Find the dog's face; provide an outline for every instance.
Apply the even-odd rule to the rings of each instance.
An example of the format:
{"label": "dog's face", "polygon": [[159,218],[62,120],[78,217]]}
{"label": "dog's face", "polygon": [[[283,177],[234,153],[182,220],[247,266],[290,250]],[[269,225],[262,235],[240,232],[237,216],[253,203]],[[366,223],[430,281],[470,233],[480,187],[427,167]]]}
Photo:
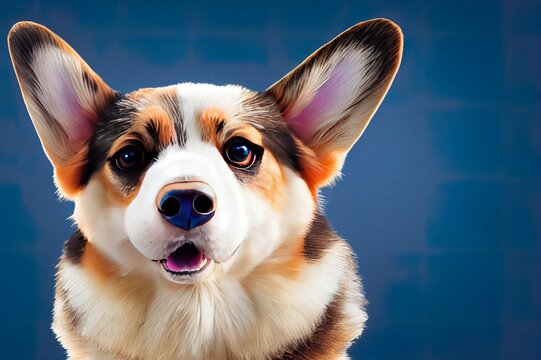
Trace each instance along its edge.
{"label": "dog's face", "polygon": [[223,277],[246,275],[278,248],[290,246],[300,259],[309,250],[302,241],[317,207],[318,188],[330,183],[338,176],[347,152],[363,132],[391,84],[400,62],[402,43],[400,30],[390,21],[381,19],[362,23],[348,30],[320,49],[289,74],[264,92],[257,93],[238,86],[218,86],[186,83],[163,88],[143,89],[127,94],[120,94],[110,89],[65,42],[42,26],[31,23],[18,23],[10,32],[8,45],[26,104],[44,149],[55,170],[55,180],[61,195],[76,202],[74,219],[85,236],[120,270],[164,275],[165,279],[178,283],[214,281]]}
{"label": "dog's face", "polygon": [[[169,279],[178,282],[190,282],[213,278],[225,272],[245,270],[254,265],[276,247],[283,236],[300,236],[312,214],[313,198],[305,182],[295,173],[299,162],[297,144],[270,100],[239,87],[184,84],[166,88],[141,90],[118,98],[109,110],[109,121],[100,121],[86,151],[93,158],[85,166],[93,165],[87,185],[75,196],[76,204],[75,219],[90,240],[122,265],[139,258],[157,268]],[[243,269],[230,269],[242,257]],[[126,251],[131,245],[138,251],[133,254]],[[294,224],[289,218],[298,219]],[[242,251],[237,252],[244,243]]]}

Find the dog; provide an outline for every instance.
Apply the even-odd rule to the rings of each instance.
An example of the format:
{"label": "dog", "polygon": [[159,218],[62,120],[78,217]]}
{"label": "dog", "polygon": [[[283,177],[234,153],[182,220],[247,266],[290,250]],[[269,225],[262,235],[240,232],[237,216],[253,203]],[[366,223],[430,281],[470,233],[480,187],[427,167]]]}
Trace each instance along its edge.
{"label": "dog", "polygon": [[362,332],[367,318],[366,303],[351,246],[332,229],[322,211],[318,191],[337,179],[348,151],[360,137],[390,87],[401,61],[403,37],[399,27],[385,18],[358,23],[327,43],[267,90],[258,93],[236,85],[221,86],[187,83],[158,88],[144,88],[124,95],[111,89],[65,41],[43,26],[30,22],[15,23],[8,36],[9,50],[24,101],[43,148],[54,169],[54,179],[60,197],[74,201],[75,234],[66,242],[57,268],[52,331],[72,359],[348,359],[347,349]]}

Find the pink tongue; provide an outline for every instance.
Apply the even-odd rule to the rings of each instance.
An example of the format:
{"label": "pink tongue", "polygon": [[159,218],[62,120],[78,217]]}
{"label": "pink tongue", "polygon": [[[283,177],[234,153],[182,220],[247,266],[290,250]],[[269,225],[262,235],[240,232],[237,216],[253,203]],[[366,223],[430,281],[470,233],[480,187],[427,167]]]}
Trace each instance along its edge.
{"label": "pink tongue", "polygon": [[200,266],[204,259],[204,254],[200,251],[193,244],[189,243],[182,246],[166,258],[165,266],[170,270],[174,272],[180,272],[197,270]]}

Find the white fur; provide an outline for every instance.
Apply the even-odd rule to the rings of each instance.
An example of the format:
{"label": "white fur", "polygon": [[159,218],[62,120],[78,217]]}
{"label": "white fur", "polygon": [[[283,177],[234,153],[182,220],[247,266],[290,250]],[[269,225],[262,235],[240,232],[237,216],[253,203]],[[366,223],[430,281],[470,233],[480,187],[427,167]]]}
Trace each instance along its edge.
{"label": "white fur", "polygon": [[[126,213],[126,227],[129,238],[138,250],[148,258],[153,260],[166,258],[172,251],[171,244],[178,240],[188,239],[203,247],[208,257],[219,263],[225,262],[244,239],[246,235],[247,221],[245,206],[245,200],[238,182],[218,151],[214,146],[193,140],[188,143],[185,149],[172,147],[163,151],[155,163],[147,172],[137,195],[128,207]],[[208,183],[215,193],[217,205],[215,215],[207,224],[195,229],[189,233],[167,222],[159,212],[156,206],[156,196],[163,187],[171,183],[186,180],[198,180]]]}
{"label": "white fur", "polygon": [[[285,169],[286,184],[284,212],[276,212],[260,195],[238,181],[227,166],[216,149],[200,140],[195,127],[190,125],[200,107],[210,105],[195,97],[191,107],[183,105],[183,117],[187,125],[188,141],[184,149],[170,147],[161,154],[156,162],[147,172],[138,194],[126,210],[114,206],[108,199],[98,180],[93,178],[76,200],[74,220],[97,248],[124,269],[120,277],[138,274],[149,281],[140,283],[141,288],[151,284],[151,288],[138,289],[136,284],[120,293],[111,290],[108,285],[98,284],[84,269],[67,264],[61,274],[63,288],[68,289],[70,305],[84,315],[80,320],[81,332],[96,342],[96,352],[120,347],[130,354],[151,359],[181,358],[185,359],[216,358],[232,352],[239,358],[254,359],[286,345],[292,339],[308,336],[338,287],[345,268],[338,252],[330,250],[324,259],[317,264],[308,265],[297,279],[288,279],[278,274],[252,274],[253,268],[269,260],[269,256],[285,242],[297,240],[304,235],[314,210],[314,202],[305,182],[291,170]],[[199,231],[207,233],[203,245],[210,257],[220,262],[225,261],[208,281],[180,287],[159,276],[158,266],[148,259],[160,258],[169,243],[179,236],[177,230],[161,219],[155,205],[156,194],[165,184],[186,178],[204,180],[215,190],[218,204],[216,216]],[[189,88],[199,92],[201,86],[179,86],[179,96],[187,97]],[[151,295],[138,297],[142,291],[150,291]],[[228,261],[234,250],[240,245],[238,252]],[[109,286],[119,286],[117,280]]]}
{"label": "white fur", "polygon": [[[247,273],[258,263],[264,259],[284,241],[300,237],[310,221],[314,206],[313,200],[305,182],[291,170],[285,169],[288,185],[286,189],[284,211],[278,213],[257,193],[237,180],[215,147],[201,140],[195,117],[202,109],[220,106],[226,113],[235,114],[236,110],[232,105],[241,103],[242,88],[233,86],[221,87],[202,84],[182,84],[177,87],[188,141],[184,148],[170,147],[163,151],[147,172],[136,197],[126,209],[112,205],[97,179],[92,179],[77,197],[73,218],[83,232],[102,252],[124,267],[126,271],[141,269],[143,262],[142,255],[149,260],[163,259],[171,250],[171,243],[188,237],[202,246],[209,257],[219,263],[225,263],[243,243],[236,256],[241,258],[243,266],[235,267],[234,262],[223,264],[226,270],[232,267],[238,273]],[[166,185],[178,180],[204,180],[215,190],[218,204],[215,215],[208,223],[194,231],[190,235],[166,222],[159,213],[155,204],[157,193]]]}
{"label": "white fur", "polygon": [[80,125],[73,119],[80,117],[76,108],[66,102],[70,97],[74,97],[78,101],[78,105],[85,109],[91,109],[92,104],[90,102],[94,95],[91,90],[85,86],[81,75],[83,71],[81,65],[80,61],[69,54],[55,47],[48,46],[37,49],[31,67],[35,74],[40,84],[47,84],[39,99],[48,111],[68,134],[73,127]]}
{"label": "white fur", "polygon": [[345,73],[343,78],[338,85],[340,87],[335,89],[337,94],[337,103],[331,103],[323,112],[319,114],[318,128],[314,129],[316,133],[319,128],[326,127],[341,117],[341,113],[351,105],[357,95],[361,92],[365,90],[365,86],[371,83],[371,78],[374,74],[369,73],[367,69],[369,64],[372,59],[372,53],[370,49],[362,48],[351,47],[339,49],[325,61],[316,63],[305,75],[301,90],[299,91],[300,97],[295,100],[288,110],[288,115],[293,117],[303,110],[311,101],[321,87],[330,80],[334,70],[340,65],[345,67]]}
{"label": "white fur", "polygon": [[[306,73],[301,87],[298,92],[299,96],[287,108],[287,118],[293,118],[310,105],[320,89],[330,81],[334,83],[331,99],[324,99],[325,105],[317,114],[317,118],[311,121],[315,124],[302,135],[306,138],[311,138],[308,144],[314,144],[321,140],[318,137],[322,130],[332,128],[336,122],[344,117],[350,109],[351,105],[360,94],[366,91],[373,81],[372,77],[377,74],[369,72],[369,63],[375,59],[372,49],[351,47],[337,49],[326,61],[317,63]],[[342,130],[345,134],[349,134],[355,138],[335,139],[345,142],[332,145],[336,148],[349,149],[368,125],[368,121],[379,106],[372,101],[364,101],[353,109],[354,114],[350,116],[351,120],[346,122],[347,129]]]}
{"label": "white fur", "polygon": [[[335,292],[346,269],[339,251],[330,250],[318,264],[308,265],[299,278],[293,280],[267,273],[241,280],[231,278],[188,285],[183,289],[169,286],[165,283],[156,281],[152,297],[135,296],[143,289],[127,288],[120,294],[106,285],[98,283],[82,268],[69,264],[61,272],[62,286],[68,289],[70,305],[83,314],[79,320],[79,331],[96,345],[96,349],[122,349],[125,355],[148,359],[219,359],[226,354],[234,354],[236,359],[263,359],[262,355],[284,347],[292,339],[309,335]],[[250,281],[251,286],[243,287],[244,281]],[[118,282],[111,281],[110,287],[118,286]],[[351,321],[364,319],[357,316]]]}
{"label": "white fur", "polygon": [[[68,52],[56,46],[47,45],[35,49],[33,60],[29,65],[36,78],[38,89],[34,89],[38,97],[25,96],[25,102],[34,124],[48,155],[56,165],[61,165],[70,160],[71,156],[78,151],[80,144],[91,136],[98,120],[97,111],[105,103],[105,99],[113,94],[80,58],[77,54]],[[82,74],[86,71],[88,76],[93,76],[98,83],[98,89],[95,93],[84,83]],[[43,114],[40,104],[47,110],[48,114]],[[27,80],[23,77],[23,81]]]}

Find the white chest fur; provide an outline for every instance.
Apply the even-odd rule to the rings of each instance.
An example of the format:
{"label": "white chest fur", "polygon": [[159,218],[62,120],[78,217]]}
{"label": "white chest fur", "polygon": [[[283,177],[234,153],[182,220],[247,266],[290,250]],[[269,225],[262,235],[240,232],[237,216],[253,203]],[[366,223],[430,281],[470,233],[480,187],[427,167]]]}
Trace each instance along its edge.
{"label": "white chest fur", "polygon": [[[343,258],[342,243],[337,243],[318,263],[304,264],[302,271],[294,278],[285,277],[281,274],[256,270],[243,280],[222,278],[219,282],[211,282],[182,287],[134,276],[116,276],[106,279],[97,279],[82,266],[64,262],[59,270],[54,329],[61,341],[66,344],[76,342],[81,349],[84,358],[95,358],[91,354],[99,354],[101,360],[104,353],[122,359],[261,359],[285,347],[292,342],[309,336],[320,320],[328,304],[343,282],[348,269]],[[357,306],[350,306],[346,303],[344,307],[352,324],[361,330],[366,317],[364,312]],[[72,314],[69,320],[66,312]]]}

